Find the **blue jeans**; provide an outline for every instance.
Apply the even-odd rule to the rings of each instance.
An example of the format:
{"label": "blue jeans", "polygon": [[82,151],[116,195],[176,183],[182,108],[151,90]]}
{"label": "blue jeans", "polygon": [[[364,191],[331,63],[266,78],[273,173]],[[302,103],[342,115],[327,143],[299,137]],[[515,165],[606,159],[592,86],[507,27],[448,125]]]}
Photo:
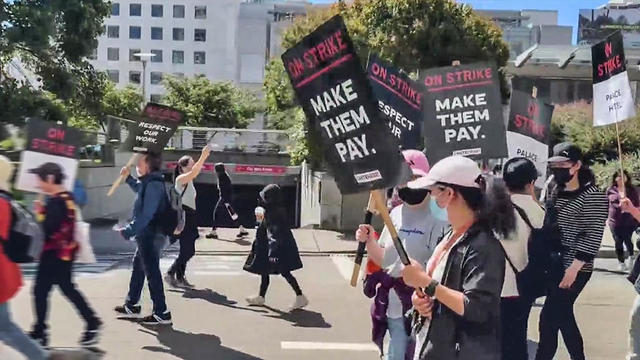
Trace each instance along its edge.
{"label": "blue jeans", "polygon": [[629,360],[640,360],[640,295],[637,295],[631,311],[630,318],[629,343],[629,352],[626,359]]}
{"label": "blue jeans", "polygon": [[405,356],[407,349],[409,341],[409,337],[406,332],[404,319],[402,317],[394,319],[388,318],[387,320],[390,337],[389,347],[387,356],[387,360],[405,360]]}
{"label": "blue jeans", "polygon": [[144,237],[136,240],[138,246],[133,261],[133,268],[129,286],[129,290],[126,301],[127,305],[136,305],[140,300],[142,290],[146,277],[150,294],[153,304],[153,313],[160,315],[164,313],[167,309],[164,292],[162,276],[159,263],[160,255],[162,250],[166,245],[167,241],[166,237],[159,234],[153,236]]}
{"label": "blue jeans", "polygon": [[12,321],[8,303],[0,304],[0,340],[10,347],[23,354],[28,360],[43,360],[47,358],[45,351],[36,343],[30,338]]}

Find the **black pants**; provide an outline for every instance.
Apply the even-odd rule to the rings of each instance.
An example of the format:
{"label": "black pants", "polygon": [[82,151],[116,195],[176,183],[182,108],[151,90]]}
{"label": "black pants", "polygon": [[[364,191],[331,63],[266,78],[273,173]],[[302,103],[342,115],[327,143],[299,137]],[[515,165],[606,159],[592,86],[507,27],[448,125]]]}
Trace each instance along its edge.
{"label": "black pants", "polygon": [[502,360],[528,360],[527,335],[528,321],[533,302],[532,300],[524,297],[501,298],[501,314],[502,324],[501,328],[502,334]]}
{"label": "black pants", "polygon": [[184,279],[188,261],[195,255],[195,243],[199,236],[197,224],[197,215],[196,211],[188,207],[184,207],[185,211],[185,226],[183,232],[178,237],[180,244],[180,249],[178,258],[174,262],[168,271],[171,275],[175,275],[179,279]]}
{"label": "black pants", "polygon": [[47,316],[49,295],[52,289],[53,285],[58,285],[63,294],[76,308],[88,325],[94,324],[97,320],[95,313],[90,307],[81,293],[76,288],[72,280],[72,262],[60,260],[54,252],[45,252],[42,257],[39,264],[34,288],[34,292],[36,316],[36,322],[34,326],[34,331],[41,332],[47,328],[46,322]]}
{"label": "black pants", "polygon": [[626,226],[622,226],[620,227],[610,227],[615,243],[615,251],[619,262],[625,262],[625,257],[624,248],[626,248],[630,256],[633,256],[634,252],[634,246],[632,242],[632,235],[637,227],[633,226],[632,227]]}
{"label": "black pants", "polygon": [[552,360],[556,352],[558,344],[558,332],[562,333],[563,339],[572,360],[585,360],[583,340],[575,318],[574,309],[574,304],[580,294],[589,280],[592,274],[591,272],[580,272],[571,288],[567,289],[554,288],[549,292],[540,316],[539,330],[540,332],[540,340],[535,360]]}
{"label": "black pants", "polygon": [[231,215],[227,209],[225,205],[225,202],[221,197],[217,202],[213,211],[213,221],[212,230],[214,230],[218,227],[219,223],[220,217],[226,217],[228,216],[233,222],[236,227],[239,223],[238,220],[233,220],[233,218],[231,218]]}
{"label": "black pants", "polygon": [[[281,274],[291,286],[297,296],[302,295],[302,291],[297,281],[293,275],[289,272],[285,272]],[[261,280],[260,291],[259,295],[263,297],[266,295],[269,286],[270,280],[270,274],[261,274]]]}

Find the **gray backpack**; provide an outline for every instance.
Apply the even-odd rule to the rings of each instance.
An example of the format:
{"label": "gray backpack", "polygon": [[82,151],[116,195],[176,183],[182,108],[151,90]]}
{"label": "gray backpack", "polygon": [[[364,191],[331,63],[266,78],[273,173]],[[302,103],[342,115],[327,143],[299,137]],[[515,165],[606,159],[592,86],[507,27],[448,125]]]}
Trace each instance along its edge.
{"label": "gray backpack", "polygon": [[8,241],[3,244],[5,253],[12,262],[19,263],[27,263],[32,262],[39,257],[43,247],[44,241],[44,233],[40,225],[35,219],[34,215],[27,209],[23,205],[4,194],[0,194],[1,197],[10,203],[12,212],[12,222]]}

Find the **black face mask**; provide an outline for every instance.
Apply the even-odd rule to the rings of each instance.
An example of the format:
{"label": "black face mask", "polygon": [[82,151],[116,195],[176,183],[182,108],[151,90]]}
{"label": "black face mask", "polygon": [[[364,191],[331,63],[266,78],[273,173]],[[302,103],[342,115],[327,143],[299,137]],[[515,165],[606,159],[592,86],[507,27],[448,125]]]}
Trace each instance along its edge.
{"label": "black face mask", "polygon": [[406,203],[410,205],[416,205],[422,203],[428,194],[430,192],[426,189],[411,189],[406,187],[398,189],[398,195],[401,200]]}
{"label": "black face mask", "polygon": [[568,168],[552,168],[550,170],[554,177],[555,182],[559,185],[563,186],[572,179],[573,176],[570,173],[570,169]]}

